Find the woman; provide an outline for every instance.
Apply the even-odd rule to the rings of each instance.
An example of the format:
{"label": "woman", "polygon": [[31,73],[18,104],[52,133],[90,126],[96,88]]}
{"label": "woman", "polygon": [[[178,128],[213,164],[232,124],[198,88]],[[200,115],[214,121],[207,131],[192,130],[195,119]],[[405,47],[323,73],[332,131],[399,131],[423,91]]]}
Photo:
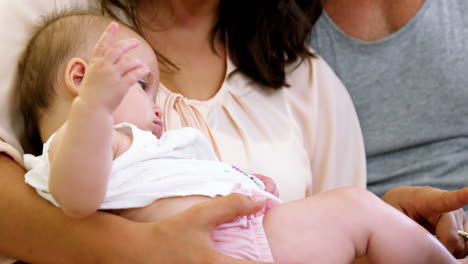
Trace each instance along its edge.
{"label": "woman", "polygon": [[[285,1],[271,2],[258,5],[236,1],[233,7],[217,1],[205,1],[202,7],[199,2],[174,1],[171,7],[162,1],[153,3],[134,1],[137,5],[127,14],[140,18],[142,31],[158,51],[168,59],[161,75],[163,85],[160,96],[167,105],[166,124],[171,128],[183,125],[192,125],[202,129],[217,149],[220,158],[245,170],[270,176],[277,182],[283,199],[290,200],[341,185],[364,185],[365,179],[364,155],[361,136],[356,117],[348,96],[337,78],[323,61],[309,56],[304,44],[311,26],[292,2]],[[253,263],[248,261],[238,262],[218,254],[210,246],[210,231],[217,225],[239,215],[252,213],[262,206],[241,196],[231,196],[200,205],[177,216],[158,223],[134,223],[109,214],[99,213],[81,221],[68,219],[57,209],[43,201],[22,183],[23,170],[4,154],[0,161],[0,186],[9,186],[1,192],[0,206],[5,217],[1,217],[0,252],[29,262],[64,263]],[[64,1],[42,0],[20,7],[20,1],[0,9],[24,17],[23,10],[45,12],[46,6],[53,9],[83,1],[76,0]],[[13,131],[6,121],[1,130],[8,131],[0,136],[11,145],[17,146]],[[246,19],[269,14],[270,19],[259,20],[273,31],[252,31],[260,25]],[[232,33],[212,34],[216,22],[222,28],[240,26]],[[243,54],[242,49],[238,50],[231,47],[248,46],[254,56],[236,56],[236,52]],[[302,28],[294,33],[277,29],[277,25]],[[231,11],[241,24],[231,23],[223,10]],[[6,118],[1,120],[13,120],[6,107],[11,102],[5,102],[1,112]],[[1,86],[1,93],[9,94],[10,85]],[[290,40],[277,47],[277,42],[286,38]],[[256,42],[249,38],[263,33]],[[247,39],[235,34],[247,33]],[[15,39],[19,31],[9,30],[15,32],[11,39]],[[286,83],[292,87],[278,89]],[[12,156],[14,151],[2,148]],[[234,72],[234,64],[240,71]]]}

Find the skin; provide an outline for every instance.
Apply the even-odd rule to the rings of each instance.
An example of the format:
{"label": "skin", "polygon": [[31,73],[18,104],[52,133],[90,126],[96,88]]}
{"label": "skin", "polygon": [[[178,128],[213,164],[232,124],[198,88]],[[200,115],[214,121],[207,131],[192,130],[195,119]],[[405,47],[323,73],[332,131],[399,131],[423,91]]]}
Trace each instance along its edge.
{"label": "skin", "polygon": [[[158,14],[174,14],[168,17],[160,16],[157,21],[152,22],[151,26],[158,28],[163,26],[166,30],[153,30],[143,25],[144,34],[151,45],[179,66],[180,70],[175,74],[161,66],[160,78],[162,83],[173,92],[179,93],[190,99],[207,100],[213,97],[220,88],[224,80],[226,71],[226,50],[218,35],[214,38],[214,50],[211,45],[211,30],[216,22],[216,12],[220,0],[204,0],[202,5],[196,0],[176,0],[172,1],[158,1]],[[137,8],[143,20],[152,21],[153,15],[153,8],[152,1],[139,1]]]}
{"label": "skin", "polygon": [[[458,257],[463,257],[468,254],[468,242],[456,233],[457,229],[468,230],[468,217],[460,208],[464,205],[459,202],[467,197],[456,199],[457,194],[445,192],[434,188],[418,187],[398,187],[389,191],[382,199],[408,215],[434,233],[447,248],[451,252]],[[378,41],[391,35],[411,20],[416,14],[424,3],[424,0],[397,0],[393,1],[377,0],[327,0],[324,7],[327,13],[343,32],[352,37],[364,41]],[[443,204],[439,198],[444,195]],[[449,195],[451,199],[444,199]]]}
{"label": "skin", "polygon": [[365,41],[376,41],[387,37],[398,30],[413,18],[423,4],[425,0],[397,0],[393,1],[377,0],[355,0],[351,1],[341,0],[327,0],[324,7],[327,13],[338,26],[348,35],[354,38]]}

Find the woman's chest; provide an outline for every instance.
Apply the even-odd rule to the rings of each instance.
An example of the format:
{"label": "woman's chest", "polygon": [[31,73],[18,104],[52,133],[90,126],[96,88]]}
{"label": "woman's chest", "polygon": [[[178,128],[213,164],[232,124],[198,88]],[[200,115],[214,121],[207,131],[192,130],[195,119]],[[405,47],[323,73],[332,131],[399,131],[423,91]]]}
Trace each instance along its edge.
{"label": "woman's chest", "polygon": [[208,102],[195,102],[181,98],[175,99],[170,96],[160,96],[159,101],[165,106],[164,113],[167,129],[189,126],[200,129],[211,142],[216,150],[221,161],[231,164],[249,173],[262,174],[271,178],[275,181],[280,191],[280,198],[285,201],[303,198],[308,193],[312,183],[312,178],[309,158],[303,142],[304,135],[290,112],[288,102],[281,93],[272,94],[267,96],[263,93],[255,91],[239,96],[229,92],[219,95]]}

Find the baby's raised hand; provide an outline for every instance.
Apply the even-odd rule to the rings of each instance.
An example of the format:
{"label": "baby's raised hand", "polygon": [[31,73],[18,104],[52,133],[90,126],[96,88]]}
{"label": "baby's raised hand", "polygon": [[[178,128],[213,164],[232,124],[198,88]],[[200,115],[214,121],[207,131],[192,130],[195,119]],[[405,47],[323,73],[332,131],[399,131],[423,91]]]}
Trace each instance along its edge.
{"label": "baby's raised hand", "polygon": [[116,40],[117,33],[119,29],[119,24],[115,22],[111,22],[99,39],[94,48],[92,57],[88,64],[84,74],[82,85],[79,90],[79,97],[94,107],[103,107],[111,113],[118,106],[130,87],[136,83],[149,73],[149,67],[138,58],[129,56],[128,52],[139,45],[139,40],[135,39],[130,39]]}

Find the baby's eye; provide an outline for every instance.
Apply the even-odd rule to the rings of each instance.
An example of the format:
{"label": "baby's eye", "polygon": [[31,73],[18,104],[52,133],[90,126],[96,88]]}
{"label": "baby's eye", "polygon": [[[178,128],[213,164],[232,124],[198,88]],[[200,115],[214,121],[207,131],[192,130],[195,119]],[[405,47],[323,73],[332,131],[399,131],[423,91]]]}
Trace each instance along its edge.
{"label": "baby's eye", "polygon": [[146,91],[147,86],[146,82],[142,80],[139,80],[138,83],[144,91],[145,89]]}

